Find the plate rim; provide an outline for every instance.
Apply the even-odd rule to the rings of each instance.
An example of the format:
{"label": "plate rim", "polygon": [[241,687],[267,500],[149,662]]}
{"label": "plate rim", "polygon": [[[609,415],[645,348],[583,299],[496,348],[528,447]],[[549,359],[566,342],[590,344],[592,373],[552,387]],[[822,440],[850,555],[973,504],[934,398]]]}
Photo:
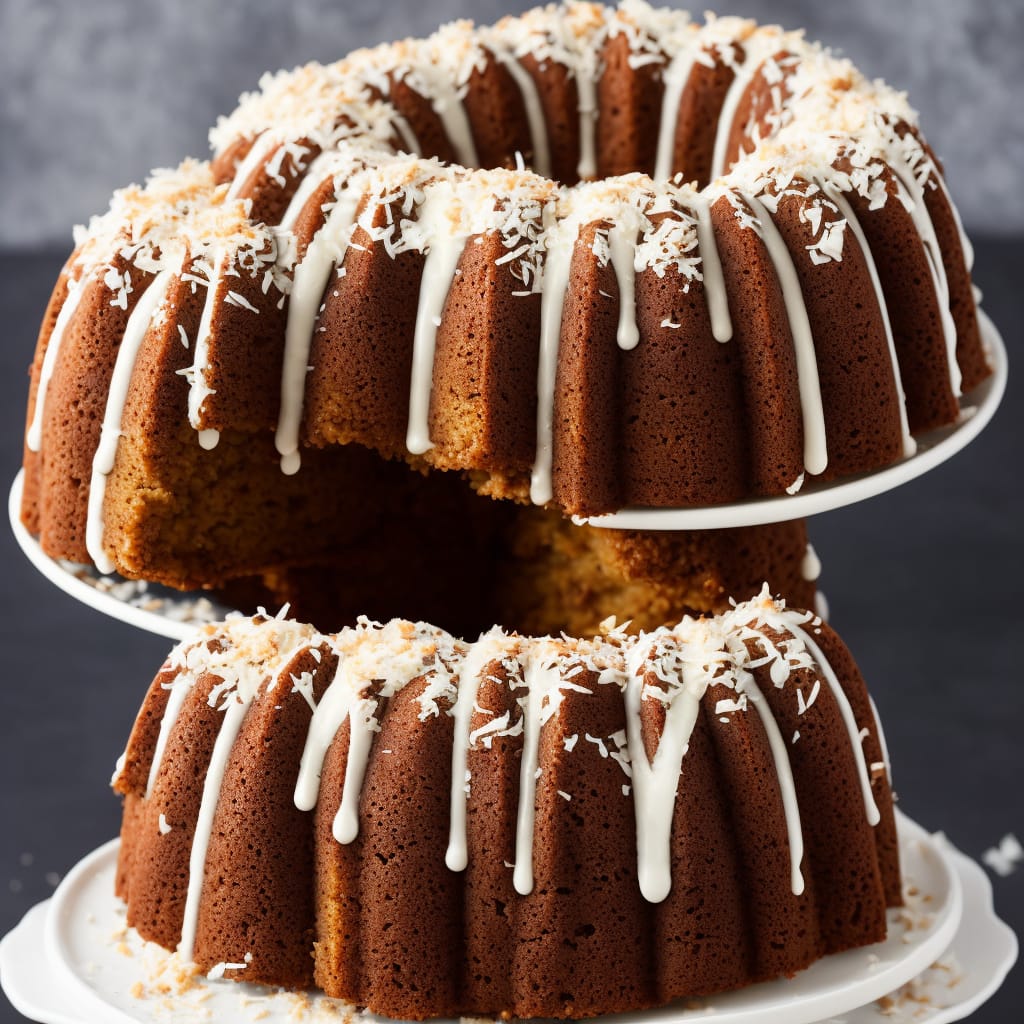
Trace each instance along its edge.
{"label": "plate rim", "polygon": [[[197,621],[179,621],[161,613],[134,606],[108,592],[104,592],[69,569],[66,563],[52,557],[44,552],[38,539],[30,533],[21,520],[20,512],[24,483],[24,468],[15,475],[8,496],[8,516],[11,528],[18,546],[36,570],[59,589],[78,602],[115,620],[156,635],[179,642],[190,637],[201,624]],[[218,603],[205,591],[181,591],[180,598],[182,602],[202,598],[211,601],[221,618],[234,610]],[[93,566],[82,566],[89,574],[96,574],[96,579],[112,579],[117,582],[121,577],[101,576]]]}
{"label": "plate rim", "polygon": [[[927,938],[913,947],[915,958],[923,962],[912,975],[903,974],[902,981],[884,980],[889,971],[872,975],[857,991],[862,995],[856,1007],[847,1006],[845,1011],[829,1005],[823,1015],[813,1016],[815,1003],[821,1003],[828,995],[787,1005],[787,1020],[816,1024],[827,1016],[854,1011],[893,991],[936,960],[950,946],[960,926],[963,901],[963,888],[955,856],[964,856],[940,834],[932,835],[901,812],[897,812],[902,845],[916,839],[923,839],[933,859],[941,867],[948,890],[945,906],[957,903],[955,914],[947,913],[942,924]],[[73,900],[82,882],[95,872],[109,869],[120,842],[116,837],[85,856],[70,870],[48,902],[50,909],[44,929],[45,948],[48,959],[59,968],[61,977],[73,988],[76,1000],[82,1000],[83,1011],[89,1006],[94,1007],[93,1016],[82,1017],[82,1021],[115,1021],[122,1024],[137,1020],[105,1000],[87,980],[75,972],[69,963],[60,933],[67,914],[73,911]],[[695,1012],[678,1003],[653,1010],[606,1016],[600,1019],[610,1022],[641,1021],[651,1024],[684,1024],[712,1016],[721,1020],[725,1011],[714,1006]],[[972,998],[973,1006],[981,1005],[998,987],[1012,964],[1012,960],[998,977]],[[737,1024],[757,1019],[758,1007],[752,1005],[733,1017]],[[871,946],[848,951],[853,956],[870,954]],[[981,869],[976,870],[988,887],[989,903],[991,908],[991,886]],[[796,1006],[797,1014],[789,1012],[788,1005]],[[961,1019],[950,1015],[947,1020]],[[767,982],[766,987],[779,982]]]}

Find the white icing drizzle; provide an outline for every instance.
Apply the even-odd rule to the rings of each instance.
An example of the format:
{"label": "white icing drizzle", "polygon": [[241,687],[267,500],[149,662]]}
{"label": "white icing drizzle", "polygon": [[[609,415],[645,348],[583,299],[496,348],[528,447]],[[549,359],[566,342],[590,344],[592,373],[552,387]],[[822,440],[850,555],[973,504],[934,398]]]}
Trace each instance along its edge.
{"label": "white icing drizzle", "polygon": [[532,167],[540,176],[551,177],[551,167],[550,146],[545,118],[537,86],[532,77],[513,55],[505,51],[495,48],[494,55],[510,74],[522,97],[527,118],[533,151]]}
{"label": "white icing drizzle", "polygon": [[824,190],[839,209],[857,240],[865,261],[876,297],[885,332],[899,405],[899,413],[904,457],[909,457],[917,452],[917,444],[910,431],[906,405],[906,398],[886,301],[874,259],[866,237],[853,209],[837,187],[823,185]]}
{"label": "white icing drizzle", "polygon": [[269,156],[271,152],[279,143],[274,134],[268,131],[262,134],[254,141],[246,155],[238,165],[226,197],[227,201],[238,199],[245,186],[255,171]]}
{"label": "white icing drizzle", "polygon": [[[192,961],[208,850],[223,782],[232,751],[250,706],[259,694],[264,676],[259,665],[243,662],[233,677],[227,663],[216,664],[214,671],[224,682],[214,686],[208,698],[210,706],[217,707],[222,716],[203,786],[199,811],[190,852],[188,882],[181,936],[178,951],[183,960]],[[270,693],[278,686],[282,673],[301,649],[308,648],[308,642],[302,641],[289,653],[282,655],[281,641],[288,638],[293,623],[286,623],[284,631],[277,639],[276,653],[280,658],[277,670],[265,689]],[[185,652],[186,662],[190,653],[202,650],[201,645]]]}
{"label": "white icing drizzle", "polygon": [[713,337],[719,342],[728,342],[734,336],[723,271],[710,213],[710,201],[702,195],[694,199],[693,208],[697,223],[698,240],[705,296],[707,302]]}
{"label": "white icing drizzle", "polygon": [[337,166],[338,158],[335,152],[321,153],[310,165],[299,186],[293,195],[275,230],[279,236],[288,236],[293,232],[299,216],[316,191],[322,186],[332,170]]}
{"label": "white icing drizzle", "polygon": [[657,632],[636,645],[627,655],[627,675],[625,696],[627,729],[635,813],[639,887],[645,899],[653,903],[664,901],[671,889],[671,842],[674,808],[682,763],[700,712],[700,703],[709,681],[709,674],[701,667],[686,662],[682,667],[682,686],[675,689],[665,713],[664,726],[653,761],[646,756],[642,733],[641,710],[644,693],[644,665],[652,643],[660,636]]}
{"label": "white icing drizzle", "polygon": [[153,790],[172,729],[176,723],[186,699],[195,681],[192,677],[184,674],[179,676],[171,687],[164,713],[161,719],[159,732],[147,781],[145,796],[149,798]]}
{"label": "white icing drizzle", "polygon": [[401,139],[405,152],[415,155],[421,154],[421,147],[419,141],[410,125],[406,119],[395,111],[391,116],[392,122]]}
{"label": "white icing drizzle", "polygon": [[450,290],[467,239],[466,235],[455,231],[450,221],[452,194],[449,189],[436,187],[428,190],[419,212],[418,225],[430,241],[421,277],[414,334],[406,447],[411,454],[423,454],[432,447],[429,432],[429,411],[437,333],[446,299]]}
{"label": "white icing drizzle", "polygon": [[896,179],[901,201],[910,214],[922,242],[933,283],[946,349],[950,387],[954,395],[958,397],[962,394],[962,376],[956,356],[956,326],[950,308],[950,294],[941,250],[921,188],[912,174],[908,173],[899,166],[899,161],[894,161],[891,167]]}
{"label": "white icing drizzle", "polygon": [[472,645],[458,670],[458,691],[453,711],[454,725],[452,756],[449,838],[446,854],[446,865],[453,871],[464,871],[468,862],[466,827],[466,812],[468,796],[467,762],[470,745],[470,728],[484,669],[502,655],[501,630],[494,629]]}
{"label": "white icing drizzle", "polygon": [[597,86],[595,78],[584,67],[580,61],[575,68],[578,98],[580,150],[577,172],[578,177],[583,181],[595,179],[597,175],[596,140],[597,100]]}
{"label": "white icing drizzle", "polygon": [[339,843],[348,844],[355,840],[359,831],[359,803],[373,739],[377,726],[375,715],[377,702],[371,697],[358,697],[350,702],[348,716],[350,727],[349,747],[341,802],[332,824],[332,834]]}
{"label": "white icing drizzle", "polygon": [[817,644],[805,630],[792,619],[796,617],[790,614],[783,617],[784,626],[796,637],[803,642],[811,656],[824,676],[835,698],[849,736],[862,792],[867,820],[873,826],[878,824],[881,819],[880,812],[874,799],[867,765],[863,750],[862,737],[849,701],[832,667]]}
{"label": "white icing drizzle", "polygon": [[226,257],[216,247],[210,256],[207,292],[195,343],[193,364],[187,375],[189,382],[188,408],[189,422],[198,433],[198,442],[205,451],[215,448],[219,440],[219,431],[215,429],[201,429],[202,406],[207,397],[215,392],[207,385],[206,374],[209,369],[210,341],[217,296],[221,283],[221,277],[224,272],[222,264]]}
{"label": "white icing drizzle", "polygon": [[827,466],[827,450],[824,411],[818,375],[813,337],[798,277],[788,249],[765,206],[750,194],[742,192],[742,197],[750,207],[756,219],[755,228],[765,245],[781,286],[795,351],[804,438],[804,465],[807,472],[813,475],[821,474]]}
{"label": "white icing drizzle", "polygon": [[431,100],[433,108],[441,120],[445,132],[454,150],[457,162],[465,167],[472,168],[479,166],[479,161],[470,122],[459,93],[443,73],[430,76],[430,85],[433,93]]}
{"label": "white icing drizzle", "polygon": [[822,564],[813,546],[808,542],[801,564],[801,577],[807,581],[816,581],[820,576],[822,569]]}
{"label": "white icing drizzle", "polygon": [[296,266],[289,300],[282,367],[280,409],[274,444],[281,457],[281,470],[289,475],[297,472],[300,466],[299,435],[302,419],[308,362],[317,318],[333,269],[343,263],[355,223],[355,216],[361,196],[355,188],[343,192],[307,248],[302,262]]}
{"label": "white icing drizzle", "polygon": [[543,505],[552,500],[553,430],[556,373],[565,298],[569,286],[570,270],[575,238],[558,237],[547,250],[541,305],[541,328],[538,363],[536,453],[531,475],[530,498],[535,505]]}
{"label": "white icing drizzle", "polygon": [[741,65],[736,71],[733,79],[726,93],[717,123],[710,174],[710,180],[714,181],[724,174],[728,147],[739,105],[752,79],[757,65],[753,54],[748,50]]}
{"label": "white icing drizzle", "polygon": [[302,754],[295,788],[294,801],[297,808],[304,811],[311,811],[317,805],[324,758],[338,730],[349,714],[356,691],[342,681],[345,662],[344,655],[339,652],[339,659],[334,678],[322,696],[312,716]]}
{"label": "white icing drizzle", "polygon": [[517,894],[527,895],[532,892],[534,883],[533,858],[536,788],[539,759],[540,732],[545,719],[546,705],[551,691],[557,691],[561,678],[558,668],[556,653],[550,650],[541,642],[537,642],[536,649],[531,651],[525,659],[523,680],[527,691],[523,708],[524,724],[524,739],[520,765],[519,788],[515,840],[515,864],[513,872],[513,884]]}
{"label": "white icing drizzle", "polygon": [[[379,727],[375,717],[378,699],[387,700],[416,678],[432,672],[447,679],[446,670],[436,657],[436,631],[422,624],[413,625],[396,620],[383,627],[360,619],[360,625],[339,635],[343,645],[335,648],[339,663],[334,678],[322,696],[312,716],[300,762],[294,797],[295,806],[302,810],[310,810],[317,805],[324,759],[337,731],[347,718],[350,723],[350,739],[342,799],[333,822],[333,833],[339,842],[350,843],[358,834],[358,805],[374,734]],[[369,696],[366,688],[375,680],[381,683],[377,697]],[[416,634],[410,640],[402,631],[405,626],[412,626]],[[374,655],[373,642],[379,642],[384,654]],[[424,660],[431,651],[434,661],[427,665]]]}
{"label": "white icing drizzle", "polygon": [[787,829],[787,835],[790,854],[791,876],[791,890],[797,897],[803,893],[805,885],[800,866],[802,862],[804,849],[803,836],[794,780],[786,743],[766,701],[752,675],[746,672],[742,687],[760,716],[774,760]]}
{"label": "white icing drizzle", "polygon": [[665,88],[662,103],[659,127],[654,176],[655,181],[667,181],[672,177],[674,148],[679,114],[683,93],[695,63],[697,46],[697,39],[692,44],[680,50],[673,58],[664,73],[663,79]]}
{"label": "white icing drizzle", "polygon": [[106,552],[103,543],[105,522],[103,510],[107,478],[113,470],[118,442],[121,435],[121,421],[137,356],[153,318],[162,305],[175,274],[168,269],[159,273],[139,299],[130,316],[120,343],[107,395],[98,445],[92,461],[86,531],[86,546],[90,557],[100,572],[106,574],[114,572],[117,566]]}
{"label": "white icing drizzle", "polygon": [[892,774],[890,757],[886,739],[877,707],[875,703],[874,698],[869,695],[869,700],[877,735],[881,749],[886,773],[886,777],[890,785],[892,784]]}
{"label": "white icing drizzle", "polygon": [[46,350],[40,370],[40,374],[32,420],[26,435],[26,444],[30,451],[40,452],[42,442],[42,423],[47,392],[57,361],[63,339],[69,324],[77,309],[86,287],[85,276],[77,280],[69,277],[67,294],[56,319]]}
{"label": "white icing drizzle", "polygon": [[635,348],[639,341],[635,293],[635,259],[638,228],[635,217],[626,216],[615,223],[610,230],[608,236],[611,263],[615,272],[619,289],[619,313],[617,329],[617,343],[620,348],[627,351]]}
{"label": "white icing drizzle", "polygon": [[205,864],[213,827],[213,823],[223,781],[230,755],[251,701],[235,694],[223,716],[214,746],[203,789],[200,808],[189,858],[189,876],[181,935],[178,951],[183,960],[192,962],[200,907],[200,898],[205,876]]}
{"label": "white icing drizzle", "polygon": [[953,218],[960,240],[966,270],[970,273],[973,269],[975,257],[973,246],[964,228],[958,208],[954,203],[943,178],[936,168],[930,180],[934,180],[945,197]]}

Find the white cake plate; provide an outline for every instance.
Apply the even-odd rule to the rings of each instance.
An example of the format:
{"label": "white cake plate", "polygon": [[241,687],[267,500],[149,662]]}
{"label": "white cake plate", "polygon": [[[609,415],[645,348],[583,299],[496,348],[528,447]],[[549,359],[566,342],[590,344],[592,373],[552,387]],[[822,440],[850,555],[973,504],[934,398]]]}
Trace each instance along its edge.
{"label": "white cake plate", "polygon": [[[1017,937],[993,914],[991,887],[983,871],[939,835],[931,836],[903,815],[899,827],[904,874],[917,891],[905,911],[890,911],[889,939],[880,944],[826,958],[791,980],[781,980],[695,1002],[604,1018],[610,1024],[690,1024],[710,1017],[717,1024],[810,1024],[842,1014],[845,1024],[885,1024],[905,1008],[909,1019],[937,1024],[963,1019],[996,991],[1017,956]],[[126,928],[124,908],[112,894],[118,841],[114,840],[89,855],[69,873],[51,899],[35,907],[0,944],[0,984],[18,1011],[43,1024],[140,1024],[208,1020],[227,1024],[338,1021],[354,1015],[371,1023],[384,1020],[322,996],[299,995],[197,976],[169,954]],[[883,1017],[877,999],[887,997],[888,1015]]]}
{"label": "white cake plate", "polygon": [[913,480],[955,455],[975,438],[992,418],[1005,392],[1008,372],[1007,353],[1002,337],[991,319],[979,307],[978,312],[980,332],[993,373],[987,380],[960,399],[961,414],[957,423],[918,436],[916,453],[885,469],[826,483],[807,483],[798,494],[752,499],[723,505],[680,508],[631,508],[612,514],[574,520],[597,527],[639,530],[698,530],[754,526],[803,518],[863,501]]}
{"label": "white cake plate", "polygon": [[24,471],[20,470],[15,478],[9,494],[8,507],[10,525],[19,547],[37,570],[60,589],[78,601],[108,616],[140,629],[175,640],[185,639],[202,623],[221,620],[233,609],[213,599],[204,591],[182,592],[143,581],[126,580],[118,576],[104,576],[94,567],[52,558],[44,553],[38,541],[22,524],[20,516]]}

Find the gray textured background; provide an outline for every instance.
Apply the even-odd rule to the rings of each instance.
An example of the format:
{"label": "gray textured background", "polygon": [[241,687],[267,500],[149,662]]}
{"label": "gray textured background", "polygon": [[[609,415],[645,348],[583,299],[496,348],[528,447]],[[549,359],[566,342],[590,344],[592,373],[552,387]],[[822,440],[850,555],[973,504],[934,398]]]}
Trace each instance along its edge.
{"label": "gray textured background", "polygon": [[[426,35],[443,21],[466,16],[483,23],[531,5],[528,0],[290,0],[86,0],[0,0],[0,248],[67,244],[71,225],[104,208],[111,189],[142,178],[151,167],[176,164],[185,154],[206,155],[206,132],[218,114],[231,111],[241,90],[254,88],[260,72],[316,59],[330,62],[356,47],[406,35]],[[809,35],[847,53],[862,70],[907,90],[920,111],[928,139],[946,163],[951,186],[969,228],[1001,234],[1024,229],[1024,0],[761,0],[722,0],[709,5],[721,13],[740,13],[792,27],[806,26]]]}

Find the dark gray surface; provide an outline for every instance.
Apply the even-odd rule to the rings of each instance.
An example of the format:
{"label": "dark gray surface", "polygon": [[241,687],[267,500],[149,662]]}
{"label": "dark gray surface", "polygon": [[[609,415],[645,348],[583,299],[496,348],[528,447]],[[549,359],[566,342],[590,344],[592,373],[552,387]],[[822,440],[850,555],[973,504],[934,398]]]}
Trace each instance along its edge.
{"label": "dark gray surface", "polygon": [[[71,225],[105,209],[112,187],[140,180],[153,166],[176,165],[184,154],[207,155],[207,131],[218,115],[232,109],[240,92],[255,88],[260,72],[317,60],[333,62],[352,49],[404,35],[425,36],[446,20],[470,17],[483,24],[534,5],[540,0],[291,0],[287,3],[247,0],[1,0],[0,17],[0,247],[27,247],[69,240]],[[1024,2],[1017,0],[721,0],[688,4],[683,0],[653,0],[657,4],[690,8],[698,18],[705,8],[807,30],[807,35],[845,53],[870,77],[881,77],[910,94],[931,145],[946,163],[949,180],[969,228],[1000,233],[1024,231],[1024,193],[1018,180],[1024,163]]]}
{"label": "dark gray surface", "polygon": [[[904,809],[926,827],[944,830],[968,855],[977,856],[1011,830],[1024,840],[1024,748],[1020,740],[1024,719],[1021,661],[1024,561],[1024,485],[1019,441],[1024,435],[1024,403],[1013,380],[1003,408],[980,439],[948,464],[897,491],[812,521],[811,535],[824,563],[823,585],[832,606],[832,618],[858,659],[880,707],[892,753],[895,781]],[[10,929],[28,908],[51,893],[47,873],[61,873],[118,830],[119,808],[107,785],[138,705],[170,643],[138,632],[78,605],[35,574],[5,528],[0,530],[1,602],[4,659],[0,689],[0,934]],[[19,466],[25,383],[36,327],[63,256],[52,254],[0,256],[0,304],[6,336],[0,354],[0,413],[7,442],[0,450],[0,478],[5,490]],[[1013,361],[1022,351],[1024,241],[980,242],[976,279],[986,294],[986,308],[1002,328]],[[1017,969],[1002,992],[972,1020],[1007,1024],[1024,1020],[1024,971]],[[997,910],[1017,931],[1024,931],[1024,867],[1011,877],[993,880]],[[0,997],[0,1022],[22,1020]]]}

